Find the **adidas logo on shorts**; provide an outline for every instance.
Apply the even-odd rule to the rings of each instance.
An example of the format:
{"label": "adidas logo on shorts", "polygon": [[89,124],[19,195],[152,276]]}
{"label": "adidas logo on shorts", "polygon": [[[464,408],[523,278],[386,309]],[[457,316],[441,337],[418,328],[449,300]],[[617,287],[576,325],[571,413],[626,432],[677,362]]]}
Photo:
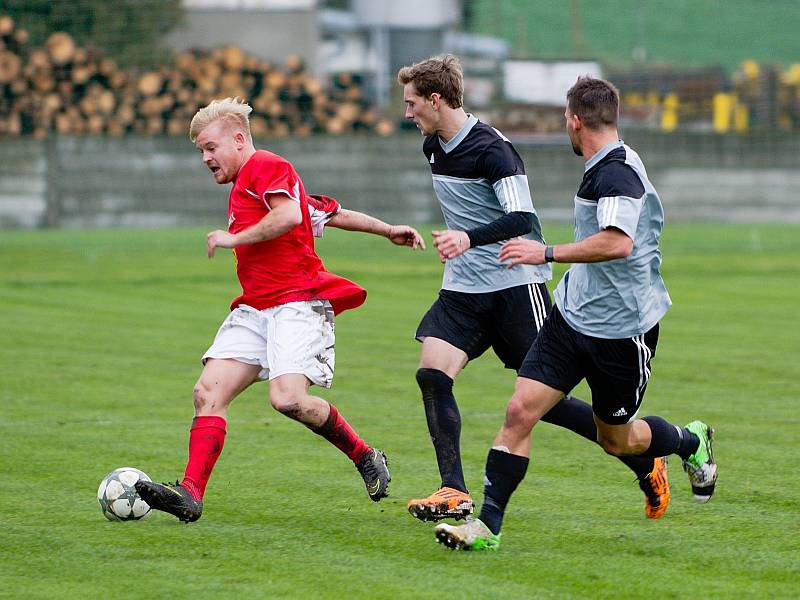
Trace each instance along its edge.
{"label": "adidas logo on shorts", "polygon": [[627,412],[624,408],[620,408],[620,409],[612,414],[612,416],[616,417],[627,416]]}

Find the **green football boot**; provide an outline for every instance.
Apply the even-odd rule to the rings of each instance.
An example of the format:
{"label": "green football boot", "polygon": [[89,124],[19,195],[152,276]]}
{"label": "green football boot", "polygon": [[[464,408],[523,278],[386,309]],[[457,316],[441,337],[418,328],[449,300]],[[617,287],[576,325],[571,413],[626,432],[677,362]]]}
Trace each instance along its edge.
{"label": "green football boot", "polygon": [[683,461],[683,467],[689,478],[695,500],[700,503],[705,503],[709,501],[714,492],[717,478],[717,466],[714,461],[712,447],[712,438],[714,430],[702,421],[694,421],[685,426],[688,430],[698,436],[700,443],[695,453]]}
{"label": "green football boot", "polygon": [[437,525],[434,530],[437,542],[453,550],[498,550],[500,543],[500,534],[493,534],[489,528],[478,518],[467,518],[466,523],[459,525],[451,525],[444,523]]}

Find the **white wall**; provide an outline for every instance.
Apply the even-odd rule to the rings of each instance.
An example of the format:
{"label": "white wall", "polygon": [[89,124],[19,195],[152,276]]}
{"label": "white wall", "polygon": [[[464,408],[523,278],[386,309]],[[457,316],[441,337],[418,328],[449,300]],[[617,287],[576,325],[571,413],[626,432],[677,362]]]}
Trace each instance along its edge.
{"label": "white wall", "polygon": [[451,26],[460,21],[461,11],[461,2],[457,0],[352,0],[352,9],[360,25],[368,27],[374,26],[404,28],[437,29]]}

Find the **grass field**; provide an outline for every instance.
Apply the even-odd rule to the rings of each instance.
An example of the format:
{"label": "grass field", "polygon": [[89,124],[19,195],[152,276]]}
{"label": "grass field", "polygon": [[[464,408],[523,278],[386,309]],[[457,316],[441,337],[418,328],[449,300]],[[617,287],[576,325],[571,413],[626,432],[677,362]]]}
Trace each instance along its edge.
{"label": "grass field", "polygon": [[589,58],[602,61],[607,66],[622,68],[634,67],[634,50],[638,47],[646,49],[645,64],[650,66],[697,67],[721,66],[731,75],[745,59],[755,60],[764,64],[777,64],[787,68],[797,60],[796,24],[797,4],[795,0],[772,0],[765,2],[750,0],[732,0],[705,2],[689,0],[621,0],[554,2],[546,0],[473,0],[469,3],[472,18],[468,26],[471,33],[495,36],[507,40],[512,55],[523,58],[548,59]]}
{"label": "grass field", "polygon": [[[628,469],[584,440],[545,424],[536,429],[531,469],[510,505],[499,553],[452,553],[435,544],[430,525],[415,522],[404,510],[407,498],[431,492],[439,481],[414,376],[419,348],[412,336],[419,318],[435,297],[442,271],[433,252],[411,253],[373,237],[332,231],[318,245],[328,267],[363,284],[371,293],[364,308],[343,314],[337,322],[337,369],[334,389],[322,394],[338,406],[365,438],[388,452],[394,479],[389,500],[369,503],[354,467],[324,441],[269,408],[264,384],[252,387],[232,407],[226,446],[208,488],[203,519],[189,526],[161,513],[139,523],[110,523],[101,516],[94,496],[101,477],[118,466],[136,466],[161,481],[183,473],[193,384],[200,360],[237,289],[230,253],[206,260],[202,230],[0,232],[0,436],[0,598],[275,598],[426,598],[479,596],[489,598],[730,598],[797,597],[800,578],[800,496],[797,471],[798,452],[800,229],[776,226],[668,226],[664,239],[664,274],[675,305],[665,319],[644,411],[680,423],[702,417],[717,427],[718,492],[708,505],[695,505],[677,459],[670,464],[673,500],[663,520],[645,520],[641,495]],[[468,367],[455,386],[464,421],[462,446],[468,483],[480,500],[483,463],[514,381],[489,354]],[[550,228],[549,240],[568,241],[568,228]]]}

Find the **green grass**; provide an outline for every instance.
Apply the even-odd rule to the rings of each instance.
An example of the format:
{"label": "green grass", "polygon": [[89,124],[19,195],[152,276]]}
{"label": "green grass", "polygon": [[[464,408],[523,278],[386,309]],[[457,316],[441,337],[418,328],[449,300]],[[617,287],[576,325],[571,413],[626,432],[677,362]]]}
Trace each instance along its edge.
{"label": "green grass", "polygon": [[[680,423],[703,417],[718,429],[719,490],[709,505],[695,505],[677,459],[671,461],[672,504],[662,521],[645,520],[641,495],[628,470],[594,446],[548,424],[536,428],[531,469],[509,506],[501,550],[493,554],[450,553],[434,543],[431,526],[414,521],[403,508],[407,498],[431,492],[439,481],[414,376],[420,346],[412,339],[416,324],[436,295],[441,269],[433,252],[411,253],[369,236],[330,231],[318,246],[329,268],[361,283],[370,291],[366,306],[340,315],[337,325],[337,369],[334,389],[320,394],[335,403],[362,435],[389,454],[394,479],[388,501],[369,503],[354,467],[326,442],[269,408],[264,384],[254,386],[232,405],[227,443],[207,492],[203,519],[188,527],[161,513],[139,523],[109,523],[101,515],[93,495],[101,478],[116,466],[140,467],[157,480],[177,477],[184,466],[192,386],[199,372],[199,361],[238,290],[229,253],[206,260],[203,230],[3,232],[0,236],[0,598],[137,597],[271,598],[275,597],[418,598],[481,596],[491,598],[796,597],[799,568],[798,421],[800,334],[798,323],[800,231],[796,226],[669,226],[664,237],[664,274],[675,304],[665,320],[644,411]],[[513,376],[489,354],[468,367],[455,386],[463,417],[463,454],[468,483],[480,500],[483,463],[513,386]],[[568,241],[567,228],[549,228],[551,241]]]}
{"label": "green grass", "polygon": [[744,60],[751,59],[767,65],[778,64],[786,68],[798,60],[796,30],[798,4],[795,0],[708,0],[700,2],[692,0],[619,0],[554,2],[545,0],[473,0],[470,11],[473,17],[468,29],[473,33],[495,36],[507,40],[512,56],[539,59],[591,59],[603,61],[607,66],[623,68],[632,66],[634,49],[642,46],[646,51],[645,64],[684,67],[721,66],[732,74]]}

